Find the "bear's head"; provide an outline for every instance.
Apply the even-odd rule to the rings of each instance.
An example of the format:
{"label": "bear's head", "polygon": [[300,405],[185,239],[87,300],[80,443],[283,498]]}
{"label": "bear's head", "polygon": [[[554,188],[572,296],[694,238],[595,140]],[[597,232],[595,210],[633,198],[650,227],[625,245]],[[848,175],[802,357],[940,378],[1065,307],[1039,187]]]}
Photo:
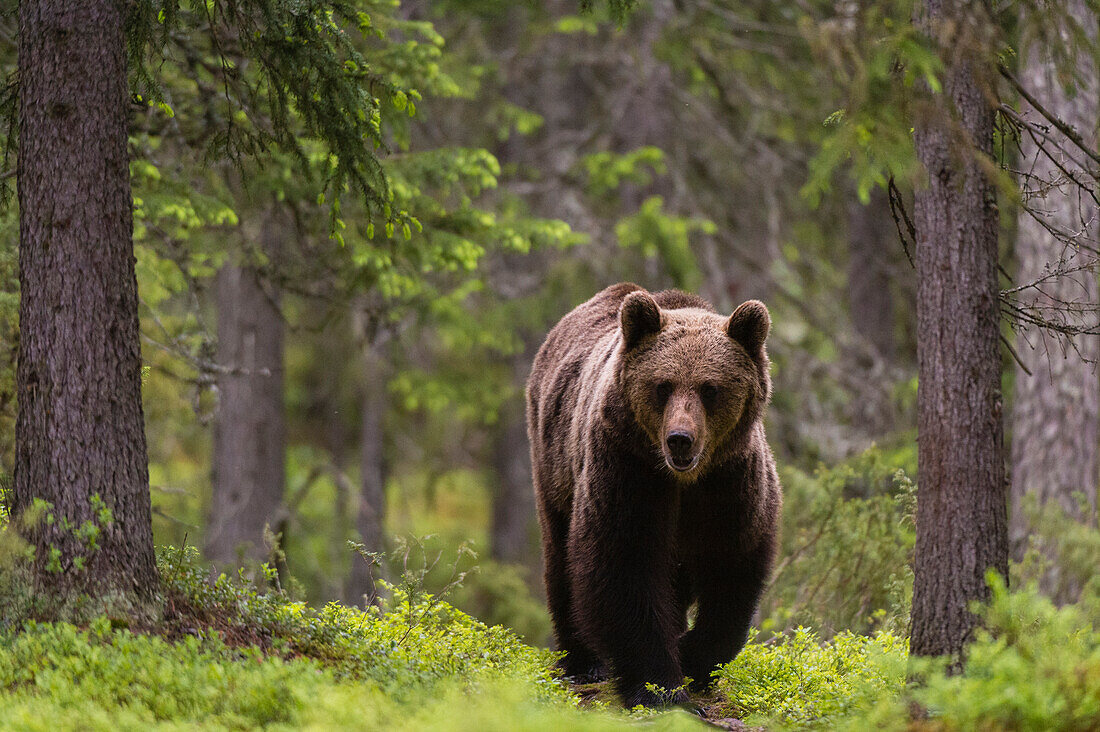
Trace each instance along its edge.
{"label": "bear's head", "polygon": [[652,294],[640,289],[629,294],[622,303],[619,314],[622,341],[619,379],[631,412],[659,454],[663,465],[680,480],[694,481],[716,460],[748,448],[753,425],[760,419],[771,392],[765,343],[771,324],[767,306],[756,300],[745,301],[727,318],[702,307],[661,308]]}

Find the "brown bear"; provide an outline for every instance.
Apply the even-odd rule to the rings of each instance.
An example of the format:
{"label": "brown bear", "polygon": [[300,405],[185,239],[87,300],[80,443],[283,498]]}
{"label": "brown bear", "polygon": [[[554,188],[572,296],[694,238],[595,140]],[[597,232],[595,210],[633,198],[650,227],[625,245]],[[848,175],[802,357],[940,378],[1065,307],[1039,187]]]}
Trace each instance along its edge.
{"label": "brown bear", "polygon": [[[604,290],[566,315],[551,331],[537,355],[527,387],[527,419],[545,566],[546,595],[566,675],[594,675],[605,663],[626,706],[685,702],[684,677],[691,676],[697,689],[709,685],[714,667],[732,659],[741,649],[774,560],[781,494],[772,454],[765,440],[763,414],[770,395],[769,363],[765,348],[771,316],[759,301],[746,301],[725,319],[700,297],[678,291],[649,292],[624,282]],[[697,608],[694,625],[687,631],[687,613],[693,603]],[[649,683],[675,693],[660,694],[646,688]]]}

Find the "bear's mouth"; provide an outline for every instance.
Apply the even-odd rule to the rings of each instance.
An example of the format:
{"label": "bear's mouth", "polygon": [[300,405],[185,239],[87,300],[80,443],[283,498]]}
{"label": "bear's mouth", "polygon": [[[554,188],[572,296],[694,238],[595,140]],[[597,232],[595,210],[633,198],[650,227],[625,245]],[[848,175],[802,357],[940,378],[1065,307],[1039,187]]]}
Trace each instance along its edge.
{"label": "bear's mouth", "polygon": [[681,472],[686,472],[694,468],[698,460],[698,456],[693,457],[689,456],[679,457],[669,455],[666,459],[667,464],[676,471]]}

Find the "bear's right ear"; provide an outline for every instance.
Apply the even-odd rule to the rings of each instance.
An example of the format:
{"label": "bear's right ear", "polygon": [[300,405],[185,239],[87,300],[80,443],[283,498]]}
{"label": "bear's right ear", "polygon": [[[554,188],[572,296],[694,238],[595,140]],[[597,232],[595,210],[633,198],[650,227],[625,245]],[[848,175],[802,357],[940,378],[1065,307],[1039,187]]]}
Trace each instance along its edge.
{"label": "bear's right ear", "polygon": [[625,349],[631,351],[645,336],[659,332],[661,328],[661,315],[659,306],[651,295],[643,290],[637,290],[632,292],[623,300],[620,311],[620,319]]}
{"label": "bear's right ear", "polygon": [[728,320],[726,327],[727,334],[746,348],[749,353],[755,356],[763,346],[770,330],[770,316],[766,306],[758,300],[749,300],[738,306]]}

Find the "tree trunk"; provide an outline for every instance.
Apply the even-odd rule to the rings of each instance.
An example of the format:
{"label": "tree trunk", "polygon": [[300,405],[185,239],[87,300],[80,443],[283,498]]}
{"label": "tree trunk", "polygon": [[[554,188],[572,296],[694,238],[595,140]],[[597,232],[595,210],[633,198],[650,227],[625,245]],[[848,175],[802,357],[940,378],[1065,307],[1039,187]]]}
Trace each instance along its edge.
{"label": "tree trunk", "polygon": [[[205,546],[206,557],[215,562],[231,565],[272,560],[272,548],[264,544],[264,528],[275,531],[285,488],[284,341],[285,328],[277,298],[254,266],[226,264],[218,274],[216,290],[218,317],[217,363],[228,371],[218,377],[219,404],[214,429],[214,450],[212,472],[212,493]],[[278,251],[282,223],[272,213],[262,225],[261,243],[270,255]]]}
{"label": "tree trunk", "polygon": [[847,291],[850,320],[858,339],[857,347],[845,356],[856,370],[861,387],[849,401],[847,411],[852,422],[852,438],[861,433],[871,442],[896,428],[897,418],[895,400],[889,385],[896,381],[889,374],[896,361],[894,293],[891,288],[891,264],[890,249],[898,240],[886,192],[878,187],[872,189],[869,203],[864,204],[859,200],[854,185],[848,194],[846,210],[848,253],[847,274]]}
{"label": "tree trunk", "polygon": [[490,553],[492,558],[504,562],[527,564],[533,557],[532,531],[535,525],[535,509],[525,419],[520,405],[507,405],[502,416],[502,422],[494,436],[492,461],[495,487],[493,498]]}
{"label": "tree trunk", "polygon": [[62,3],[22,0],[19,5],[19,137],[18,182],[20,221],[21,348],[17,373],[18,414],[13,498],[16,511],[27,510],[38,498],[50,502],[53,520],[41,520],[26,536],[36,551],[34,570],[36,595],[67,600],[77,593],[120,599],[118,611],[143,616],[159,591],[153,548],[146,444],[141,396],[141,363],[127,142],[127,80],[123,3],[85,0]]}
{"label": "tree trunk", "polygon": [[896,349],[893,299],[890,287],[890,265],[889,248],[897,239],[896,229],[890,215],[890,205],[885,191],[877,187],[872,190],[869,204],[863,204],[853,192],[847,205],[847,215],[849,255],[847,273],[849,311],[855,331],[874,348],[879,358],[889,363],[893,361]]}
{"label": "tree trunk", "polygon": [[[1017,367],[1012,422],[1012,508],[1011,537],[1014,556],[1020,557],[1026,549],[1031,525],[1021,506],[1025,495],[1033,495],[1039,505],[1054,502],[1070,515],[1081,518],[1074,492],[1082,492],[1095,509],[1100,437],[1100,383],[1094,366],[1100,359],[1100,338],[1093,335],[1076,337],[1073,351],[1047,332],[1032,328],[1020,332],[1018,350],[1033,374]],[[1035,213],[1020,210],[1016,250],[1019,261],[1017,280],[1021,285],[1041,278],[1052,268],[1081,266],[1091,257],[1078,246],[1096,247],[1097,204],[1062,172],[1062,167],[1087,180],[1089,173],[1054,149],[1057,163],[1038,150],[1032,138],[1023,135],[1021,169],[1034,176],[1023,184],[1034,192],[1026,203]],[[1075,95],[1064,89],[1053,60],[1035,45],[1024,56],[1020,80],[1041,104],[1075,129],[1096,150],[1096,125],[1100,117],[1096,62],[1090,54],[1080,54]],[[1028,294],[1023,303],[1039,309],[1046,318],[1060,317],[1050,309],[1061,303],[1095,304],[1100,301],[1100,289],[1094,271],[1086,270],[1046,279],[1039,289]],[[1082,0],[1071,0],[1066,8],[1095,40],[1096,17]],[[1044,579],[1044,590],[1057,595],[1058,579],[1051,571]],[[1069,247],[1049,232],[1044,224],[1075,239]],[[1061,312],[1061,317],[1074,325],[1084,325],[1079,314]]]}
{"label": "tree trunk", "polygon": [[915,198],[916,262],[918,281],[918,402],[919,478],[911,636],[911,653],[924,656],[953,655],[958,661],[976,623],[968,603],[988,598],[987,570],[1007,574],[1008,552],[1000,388],[998,254],[998,221],[995,188],[981,167],[981,158],[988,158],[992,150],[993,112],[982,86],[991,70],[981,54],[969,52],[975,21],[964,16],[967,6],[924,0],[923,27],[941,43],[946,63],[943,93],[931,95],[931,107],[915,127],[916,152],[928,175],[927,187],[919,190]]}
{"label": "tree trunk", "polygon": [[[356,518],[356,528],[360,541],[368,552],[385,552],[385,521],[386,509],[385,485],[387,476],[384,445],[387,398],[387,374],[384,361],[374,345],[367,343],[365,347],[363,382],[363,407],[360,452],[360,493]],[[382,567],[372,564],[363,557],[355,556],[353,561],[345,595],[348,603],[374,603],[378,598],[375,581],[381,578]]]}

